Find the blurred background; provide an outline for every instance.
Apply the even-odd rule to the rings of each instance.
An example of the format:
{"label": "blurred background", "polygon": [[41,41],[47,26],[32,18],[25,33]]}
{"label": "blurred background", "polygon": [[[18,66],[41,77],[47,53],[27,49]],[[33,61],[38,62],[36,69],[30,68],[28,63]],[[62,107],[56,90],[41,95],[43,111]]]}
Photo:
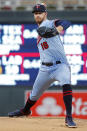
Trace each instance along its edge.
{"label": "blurred background", "polygon": [[38,3],[42,2],[46,3],[48,9],[51,10],[64,10],[68,9],[73,10],[80,10],[78,9],[86,10],[87,8],[87,0],[0,0],[0,9],[3,10],[31,10],[33,5]]}
{"label": "blurred background", "polygon": [[[71,82],[73,90],[73,116],[75,117],[87,119],[87,0],[0,0],[0,116],[7,116],[8,112],[15,110],[19,108],[23,107],[29,95],[32,88],[38,72],[40,65],[39,53],[37,47],[37,37],[38,35],[36,30],[37,26],[34,20],[32,12],[32,8],[35,4],[44,2],[47,6],[48,14],[48,19],[65,19],[71,21],[72,25],[65,31],[59,36],[64,44],[64,46],[66,55],[71,67]],[[33,113],[31,114],[34,116],[65,116],[65,110],[62,98],[62,88],[57,81],[50,85],[49,89],[42,95],[39,101],[32,109]]]}

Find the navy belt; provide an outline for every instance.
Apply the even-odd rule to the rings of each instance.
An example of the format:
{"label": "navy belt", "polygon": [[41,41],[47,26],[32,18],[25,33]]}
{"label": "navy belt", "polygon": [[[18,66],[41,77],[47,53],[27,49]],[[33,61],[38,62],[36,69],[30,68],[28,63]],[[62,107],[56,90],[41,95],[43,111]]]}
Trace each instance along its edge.
{"label": "navy belt", "polygon": [[[53,63],[49,63],[45,62],[47,63],[43,62],[42,61],[42,65],[51,66],[55,64]],[[56,64],[60,64],[62,62],[60,61],[56,61]]]}

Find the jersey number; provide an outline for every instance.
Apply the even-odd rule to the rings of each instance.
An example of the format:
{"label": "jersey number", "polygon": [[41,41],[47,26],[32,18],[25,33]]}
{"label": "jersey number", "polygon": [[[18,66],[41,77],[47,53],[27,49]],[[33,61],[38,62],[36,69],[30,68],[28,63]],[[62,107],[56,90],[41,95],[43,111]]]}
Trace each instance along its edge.
{"label": "jersey number", "polygon": [[44,49],[48,49],[49,45],[48,46],[47,42],[45,42],[41,43],[41,44],[43,51]]}

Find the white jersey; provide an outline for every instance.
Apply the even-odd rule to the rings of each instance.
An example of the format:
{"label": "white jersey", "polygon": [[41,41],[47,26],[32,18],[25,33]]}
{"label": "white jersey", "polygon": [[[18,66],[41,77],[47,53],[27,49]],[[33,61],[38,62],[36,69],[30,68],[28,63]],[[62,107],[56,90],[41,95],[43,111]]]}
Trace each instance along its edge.
{"label": "white jersey", "polygon": [[[59,35],[56,35],[56,36],[49,38],[41,38],[39,35],[37,42],[38,50],[39,48],[40,58],[41,62],[48,62],[51,63],[49,62],[55,63],[57,61],[61,61],[61,63],[65,63],[68,64],[65,53],[62,41],[61,40]],[[55,20],[49,20],[47,19],[41,23],[40,27],[44,26],[49,27],[50,27],[50,28],[55,26]]]}

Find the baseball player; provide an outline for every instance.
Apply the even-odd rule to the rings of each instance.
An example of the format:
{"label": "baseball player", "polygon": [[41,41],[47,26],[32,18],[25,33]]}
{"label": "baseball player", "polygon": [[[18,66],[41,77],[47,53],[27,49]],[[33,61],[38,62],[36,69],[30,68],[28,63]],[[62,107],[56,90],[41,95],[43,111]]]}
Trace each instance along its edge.
{"label": "baseball player", "polygon": [[32,12],[34,15],[35,20],[38,25],[38,29],[37,30],[38,34],[37,45],[39,50],[41,63],[41,68],[40,66],[39,72],[36,79],[29,97],[25,105],[22,109],[14,111],[9,113],[9,117],[17,117],[26,116],[31,114],[31,110],[30,109],[37,101],[43,93],[50,85],[52,83],[55,81],[59,81],[63,89],[63,98],[66,109],[65,125],[69,127],[76,127],[76,123],[73,121],[72,116],[72,92],[70,76],[71,76],[70,68],[68,63],[66,57],[64,50],[63,43],[62,43],[59,35],[62,31],[67,29],[71,24],[69,21],[56,19],[57,20],[48,20],[47,17],[47,13],[46,6],[43,4],[38,4],[33,7],[33,11]]}

